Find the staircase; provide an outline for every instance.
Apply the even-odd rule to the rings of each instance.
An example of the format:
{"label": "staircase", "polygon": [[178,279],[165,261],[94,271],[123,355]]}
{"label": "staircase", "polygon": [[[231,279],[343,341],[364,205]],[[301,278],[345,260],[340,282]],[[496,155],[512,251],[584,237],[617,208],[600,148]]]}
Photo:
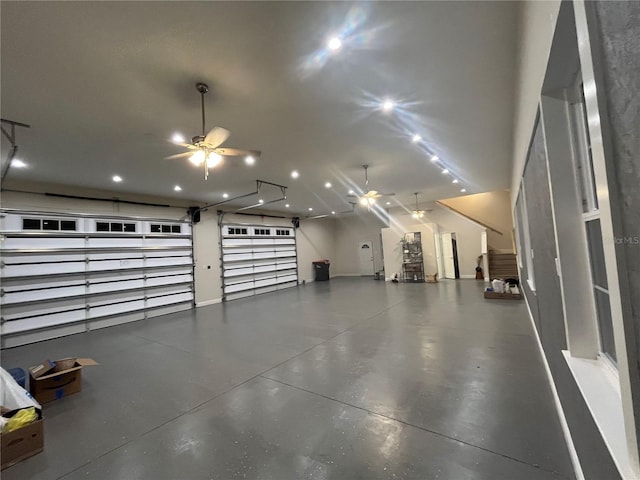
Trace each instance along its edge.
{"label": "staircase", "polygon": [[519,278],[516,255],[512,253],[495,253],[491,250],[489,253],[489,272],[491,279],[500,278],[500,279],[511,278]]}

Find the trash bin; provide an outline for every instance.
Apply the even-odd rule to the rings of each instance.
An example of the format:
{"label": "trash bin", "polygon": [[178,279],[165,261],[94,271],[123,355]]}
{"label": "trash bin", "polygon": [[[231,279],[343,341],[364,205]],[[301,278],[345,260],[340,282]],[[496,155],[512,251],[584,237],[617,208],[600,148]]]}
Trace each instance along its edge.
{"label": "trash bin", "polygon": [[16,381],[22,388],[26,389],[26,373],[24,369],[20,368],[11,368],[6,371],[16,380]]}
{"label": "trash bin", "polygon": [[330,264],[329,260],[321,260],[312,262],[315,275],[315,281],[329,281],[329,270]]}

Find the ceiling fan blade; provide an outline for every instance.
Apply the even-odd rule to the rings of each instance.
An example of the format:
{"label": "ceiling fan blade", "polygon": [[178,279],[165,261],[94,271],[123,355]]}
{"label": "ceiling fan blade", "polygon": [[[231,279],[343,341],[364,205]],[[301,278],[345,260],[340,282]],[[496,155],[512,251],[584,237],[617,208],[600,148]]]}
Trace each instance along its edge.
{"label": "ceiling fan blade", "polygon": [[174,143],[175,145],[189,149],[194,150],[198,150],[196,149],[200,148],[192,144],[182,143]]}
{"label": "ceiling fan blade", "polygon": [[378,196],[381,196],[379,197],[386,196],[384,197],[389,196],[394,196],[397,194],[395,193],[378,193],[377,197]]}
{"label": "ceiling fan blade", "polygon": [[177,159],[189,157],[194,154],[191,152],[185,152],[181,153],[165,157],[165,159]]}
{"label": "ceiling fan blade", "polygon": [[215,148],[222,144],[230,136],[230,132],[226,129],[221,127],[214,127],[209,131],[205,137],[204,142],[210,148]]}
{"label": "ceiling fan blade", "polygon": [[213,151],[216,153],[223,156],[249,156],[258,157],[262,154],[260,151],[250,150],[245,150],[233,148],[217,148]]}
{"label": "ceiling fan blade", "polygon": [[345,196],[348,196],[346,197],[353,198],[360,198],[357,195],[353,194],[349,194]]}

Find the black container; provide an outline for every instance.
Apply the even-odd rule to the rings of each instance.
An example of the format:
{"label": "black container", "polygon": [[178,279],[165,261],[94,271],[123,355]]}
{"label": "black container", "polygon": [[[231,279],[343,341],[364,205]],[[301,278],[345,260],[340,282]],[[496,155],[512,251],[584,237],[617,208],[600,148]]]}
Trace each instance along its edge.
{"label": "black container", "polygon": [[323,260],[321,261],[316,261],[312,262],[314,271],[315,273],[314,277],[315,281],[329,281],[329,272],[330,262],[327,260]]}

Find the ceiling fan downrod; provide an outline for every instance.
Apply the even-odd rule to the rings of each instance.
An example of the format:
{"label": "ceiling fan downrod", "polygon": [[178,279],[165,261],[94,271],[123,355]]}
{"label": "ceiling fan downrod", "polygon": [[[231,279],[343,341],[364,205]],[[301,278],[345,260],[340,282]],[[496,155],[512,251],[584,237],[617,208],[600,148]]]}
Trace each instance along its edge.
{"label": "ceiling fan downrod", "polygon": [[201,82],[197,82],[196,87],[197,91],[201,94],[201,102],[202,124],[202,136],[197,136],[192,139],[194,144],[204,141],[205,135],[205,114],[204,95],[209,92],[209,88],[207,84]]}
{"label": "ceiling fan downrod", "polygon": [[365,171],[365,185],[367,193],[369,191],[368,186],[369,185],[368,180],[368,174],[367,172],[369,165],[365,164],[363,167]]}

